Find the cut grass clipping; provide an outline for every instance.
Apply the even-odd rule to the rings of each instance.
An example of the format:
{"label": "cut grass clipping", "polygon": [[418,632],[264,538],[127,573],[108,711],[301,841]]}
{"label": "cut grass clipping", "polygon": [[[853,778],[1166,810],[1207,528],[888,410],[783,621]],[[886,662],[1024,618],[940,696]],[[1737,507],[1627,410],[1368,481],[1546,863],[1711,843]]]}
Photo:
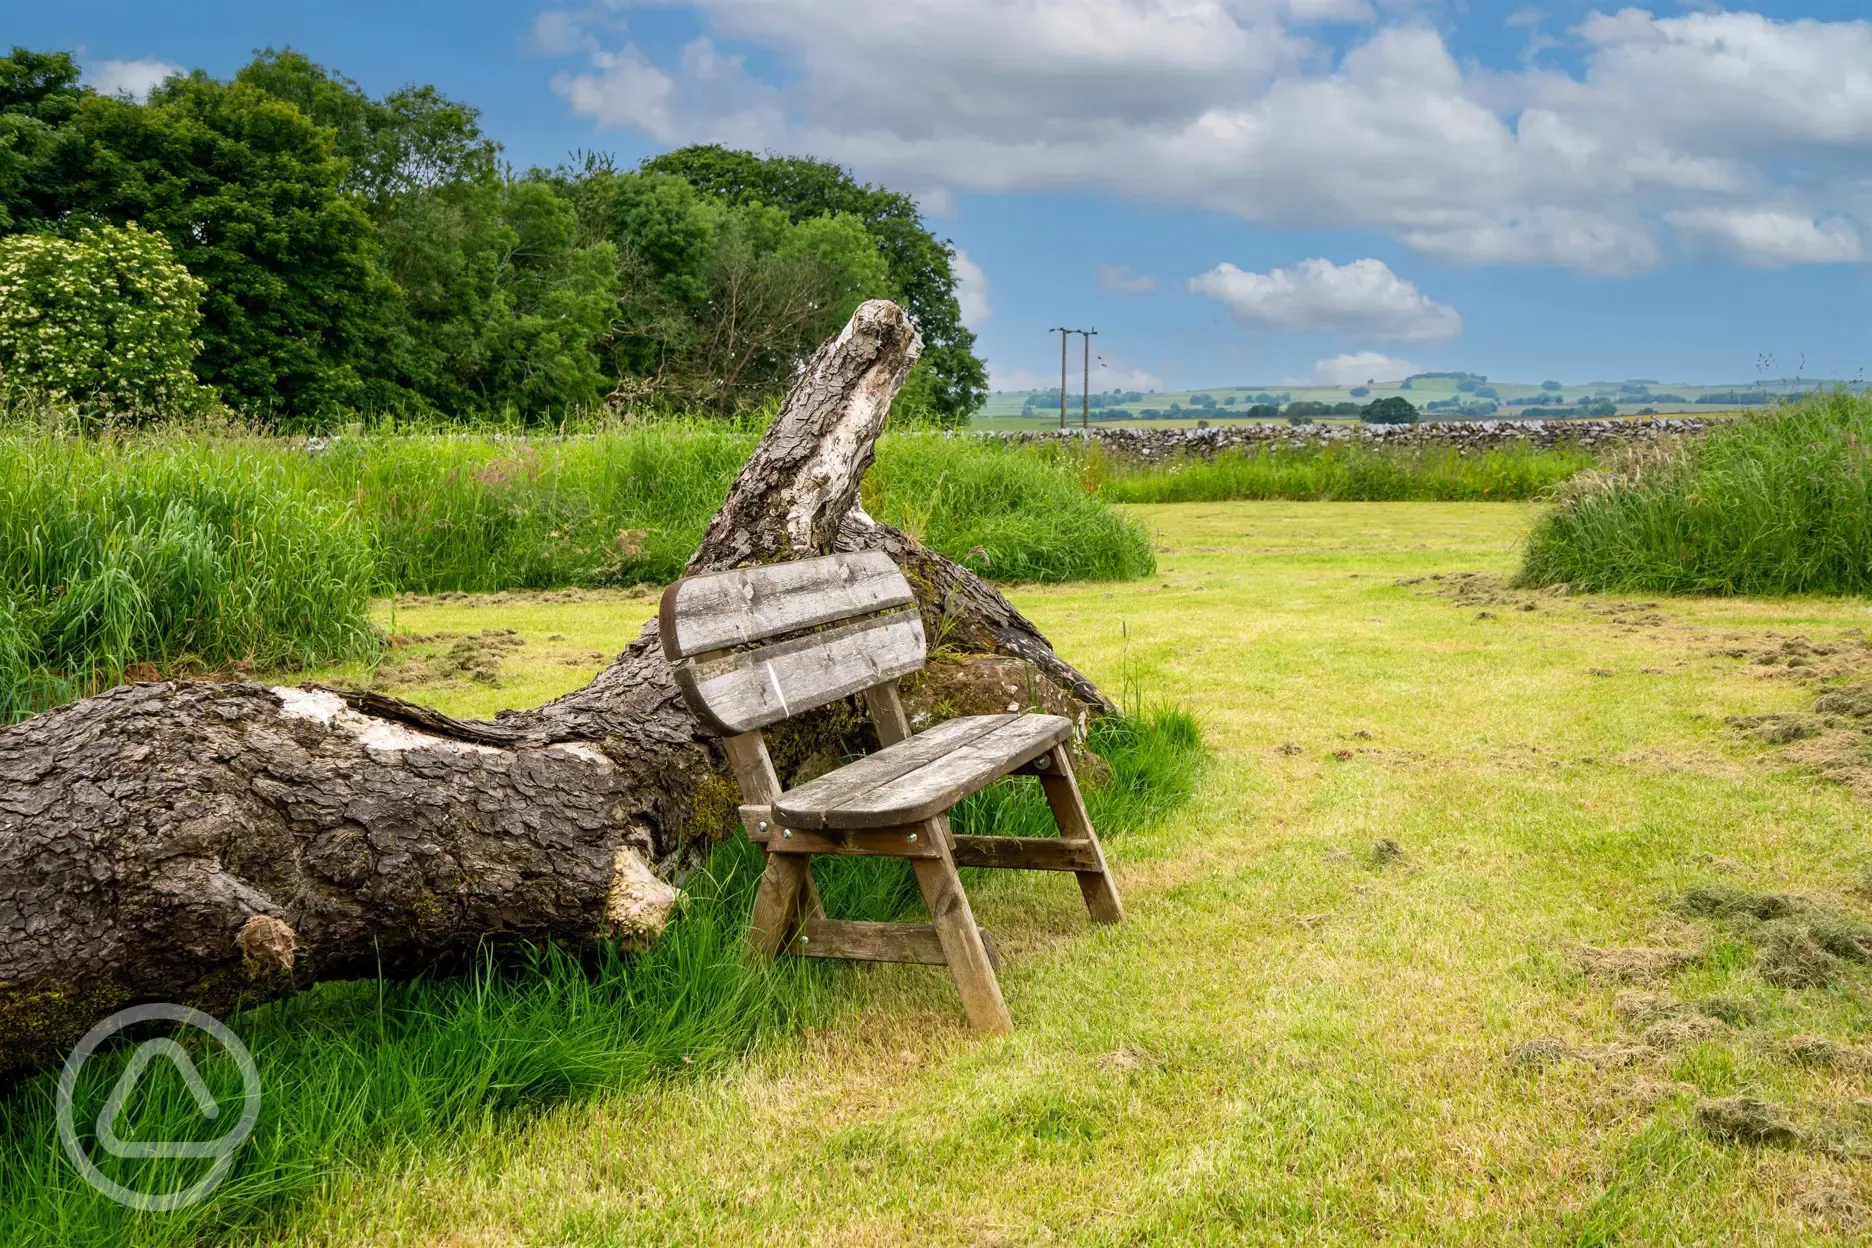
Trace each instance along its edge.
{"label": "cut grass clipping", "polygon": [[[370,657],[379,643],[365,616],[372,592],[485,591],[667,582],[677,576],[758,436],[722,425],[676,422],[535,439],[480,433],[345,436],[328,444],[186,429],[99,440],[22,430],[0,433],[0,724],[118,683],[131,664],[148,663],[163,674],[230,668],[300,666]],[[1145,529],[1085,491],[1071,465],[973,439],[907,434],[885,438],[865,489],[866,507],[959,562],[1000,581],[1130,580],[1155,570]]]}
{"label": "cut grass clipping", "polygon": [[1582,474],[1560,490],[1555,505],[1529,535],[1519,581],[1527,585],[1565,584],[1588,591],[1785,595],[1799,593],[1862,594],[1872,591],[1872,397],[1841,391],[1782,409],[1752,413],[1714,427],[1700,438],[1624,452],[1604,470]]}
{"label": "cut grass clipping", "polygon": [[1539,450],[1523,444],[1464,455],[1451,448],[1371,447],[1358,443],[1228,450],[1209,460],[1190,458],[1157,464],[1121,459],[1093,450],[1087,467],[1101,497],[1122,504],[1284,499],[1299,501],[1508,501],[1534,499],[1594,463],[1590,454],[1573,446]]}
{"label": "cut grass clipping", "polygon": [[[369,1167],[413,1146],[473,1147],[477,1135],[499,1131],[504,1118],[539,1106],[713,1069],[837,1009],[838,985],[854,968],[784,958],[763,971],[743,966],[741,938],[762,856],[740,836],[721,846],[707,870],[685,882],[689,903],[659,945],[641,956],[605,951],[584,961],[550,948],[489,953],[459,978],[329,984],[228,1020],[255,1057],[263,1092],[259,1123],[224,1183],[202,1204],[174,1213],[138,1213],[113,1203],[89,1187],[61,1154],[53,1124],[56,1071],[38,1074],[0,1099],[0,1135],[16,1143],[0,1161],[0,1243],[15,1245],[182,1246],[273,1224],[339,1170]],[[1137,710],[1093,724],[1090,744],[1112,764],[1111,780],[1085,794],[1096,824],[1107,837],[1160,819],[1189,796],[1202,753],[1195,721],[1183,711]],[[820,859],[813,866],[829,911],[844,918],[903,918],[919,905],[910,871],[898,860]],[[75,1097],[80,1135],[107,1175],[142,1191],[177,1191],[200,1178],[209,1161],[113,1160],[95,1147],[93,1123],[129,1056],[121,1047],[86,1064]],[[187,1141],[212,1130],[170,1062],[151,1064],[116,1124],[123,1139]],[[1036,781],[1005,781],[956,809],[958,831],[1012,834],[1053,831]],[[242,1077],[217,1045],[191,1056],[223,1108],[240,1105]],[[987,873],[964,872],[973,886]]]}

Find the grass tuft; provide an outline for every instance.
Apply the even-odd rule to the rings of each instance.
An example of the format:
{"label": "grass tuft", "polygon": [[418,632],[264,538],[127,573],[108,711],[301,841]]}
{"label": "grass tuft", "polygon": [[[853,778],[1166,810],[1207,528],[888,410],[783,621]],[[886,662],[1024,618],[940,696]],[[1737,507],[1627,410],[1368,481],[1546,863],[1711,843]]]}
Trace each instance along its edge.
{"label": "grass tuft", "polygon": [[0,438],[0,724],[118,682],[132,663],[147,662],[167,668],[218,668],[235,663],[288,666],[366,656],[378,645],[364,614],[378,577],[366,532],[345,500],[312,494],[279,459],[248,443],[198,440],[172,435],[98,441],[35,434]]}
{"label": "grass tuft", "polygon": [[1088,489],[1082,463],[1051,448],[1007,446],[995,440],[927,434],[896,435],[882,442],[877,463],[864,480],[864,505],[873,515],[912,534],[932,548],[989,579],[1019,583],[1132,580],[1152,574],[1157,566],[1144,525],[1120,514]]}
{"label": "grass tuft", "polygon": [[1590,591],[1782,595],[1800,593],[1861,594],[1872,591],[1872,396],[1838,391],[1791,407],[1749,414],[1721,424],[1697,439],[1622,454],[1603,471],[1584,473],[1565,486],[1528,538],[1518,582],[1527,585],[1563,584]]}

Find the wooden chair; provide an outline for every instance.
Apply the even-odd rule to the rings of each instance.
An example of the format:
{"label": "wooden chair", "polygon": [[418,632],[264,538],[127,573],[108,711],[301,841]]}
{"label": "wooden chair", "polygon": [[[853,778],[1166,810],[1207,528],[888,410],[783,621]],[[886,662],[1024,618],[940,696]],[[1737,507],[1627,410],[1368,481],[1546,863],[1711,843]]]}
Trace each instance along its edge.
{"label": "wooden chair", "polygon": [[[744,798],[740,814],[750,838],[765,847],[766,858],[750,924],[751,951],[762,959],[778,954],[949,965],[970,1022],[980,1030],[1007,1031],[1011,1024],[996,977],[993,948],[975,920],[957,873],[958,865],[1074,872],[1094,922],[1122,922],[1122,905],[1072,772],[1068,748],[1074,725],[1064,716],[1013,713],[950,719],[913,736],[895,682],[926,664],[925,635],[910,587],[892,560],[882,552],[861,552],[688,577],[665,590],[659,614],[662,645],[689,706],[704,725],[721,734]],[[851,694],[861,694],[884,749],[782,793],[761,729]],[[933,922],[925,924],[842,921],[826,917],[810,877],[810,859],[819,854],[892,856],[909,859]],[[1038,775],[1060,833],[1059,838],[953,835],[946,813],[963,798],[1010,774]]]}

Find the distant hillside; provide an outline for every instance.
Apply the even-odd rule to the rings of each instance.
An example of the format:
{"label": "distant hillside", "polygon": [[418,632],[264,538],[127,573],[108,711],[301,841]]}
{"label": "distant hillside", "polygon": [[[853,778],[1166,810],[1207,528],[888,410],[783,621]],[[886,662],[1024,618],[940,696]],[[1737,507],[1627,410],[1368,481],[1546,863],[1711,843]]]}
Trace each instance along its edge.
{"label": "distant hillside", "polygon": [[[1496,381],[1478,373],[1434,372],[1356,386],[1245,385],[1169,391],[1113,391],[1091,395],[1090,419],[1096,423],[1135,421],[1216,424],[1306,415],[1316,419],[1349,419],[1365,404],[1391,395],[1406,398],[1429,419],[1480,419],[1521,417],[1701,413],[1773,403],[1791,395],[1843,384],[1832,379],[1797,379],[1715,384],[1663,382],[1652,379],[1558,383]],[[1058,389],[993,392],[973,422],[981,428],[1018,428],[1059,421]],[[1083,398],[1075,388],[1067,396],[1068,423],[1081,420]]]}

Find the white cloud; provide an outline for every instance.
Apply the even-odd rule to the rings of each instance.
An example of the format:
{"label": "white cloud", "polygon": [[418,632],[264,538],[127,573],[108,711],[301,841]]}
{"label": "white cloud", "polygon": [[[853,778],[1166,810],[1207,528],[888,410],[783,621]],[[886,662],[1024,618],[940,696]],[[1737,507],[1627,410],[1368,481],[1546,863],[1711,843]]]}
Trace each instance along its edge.
{"label": "white cloud", "polygon": [[565,55],[576,51],[583,45],[584,31],[578,15],[564,10],[545,10],[537,15],[532,26],[531,41],[534,50],[547,55]]}
{"label": "white cloud", "polygon": [[83,81],[104,95],[126,95],[139,101],[146,99],[152,89],[170,76],[184,72],[180,65],[154,58],[144,58],[133,60],[106,60],[87,65],[83,73]]}
{"label": "white cloud", "polygon": [[951,264],[956,278],[956,295],[964,325],[973,330],[992,315],[989,281],[984,271],[961,248],[953,252]]}
{"label": "white cloud", "polygon": [[[610,51],[588,30],[589,65],[555,82],[576,113],[668,143],[710,140],[819,155],[899,185],[997,191],[1087,189],[1158,203],[1205,208],[1268,224],[1374,229],[1439,260],[1470,264],[1555,265],[1604,274],[1634,273],[1711,242],[1707,214],[1785,213],[1796,199],[1819,237],[1725,253],[1849,258],[1872,218],[1872,21],[1776,21],[1751,13],[1712,12],[1660,18],[1637,8],[1591,15],[1573,32],[1585,55],[1578,75],[1532,66],[1500,70],[1460,62],[1409,4],[1324,0],[688,0],[708,34],[658,63],[629,43]],[[1368,21],[1342,53],[1317,38],[1312,21]],[[779,70],[764,82],[719,47],[757,47]]]}
{"label": "white cloud", "polygon": [[649,62],[633,44],[615,53],[600,51],[593,53],[592,62],[599,73],[576,75],[561,72],[553,80],[553,89],[570,102],[574,113],[595,118],[602,125],[636,130],[659,142],[678,142],[684,131],[676,125],[675,110],[682,94],[675,78]]}
{"label": "white cloud", "polygon": [[1227,262],[1189,280],[1189,290],[1225,303],[1239,322],[1255,328],[1285,331],[1334,331],[1351,338],[1415,342],[1440,342],[1460,335],[1463,320],[1453,308],[1430,300],[1415,285],[1397,276],[1384,262],[1368,257],[1341,266],[1320,257],[1265,273],[1249,272]]}
{"label": "white cloud", "polygon": [[1692,249],[1706,251],[1720,258],[1758,267],[1780,267],[1791,264],[1853,262],[1867,258],[1863,235],[1850,222],[1837,218],[1817,222],[1807,215],[1767,209],[1740,210],[1700,209],[1666,214],[1669,221]]}
{"label": "white cloud", "polygon": [[1363,384],[1368,381],[1398,381],[1421,370],[1415,364],[1403,359],[1372,351],[1336,355],[1315,362],[1312,380],[1319,385],[1350,386]]}
{"label": "white cloud", "polygon": [[1100,289],[1124,295],[1138,295],[1154,291],[1158,285],[1158,278],[1149,274],[1133,274],[1124,267],[1108,264],[1099,264],[1096,270],[1096,283]]}

